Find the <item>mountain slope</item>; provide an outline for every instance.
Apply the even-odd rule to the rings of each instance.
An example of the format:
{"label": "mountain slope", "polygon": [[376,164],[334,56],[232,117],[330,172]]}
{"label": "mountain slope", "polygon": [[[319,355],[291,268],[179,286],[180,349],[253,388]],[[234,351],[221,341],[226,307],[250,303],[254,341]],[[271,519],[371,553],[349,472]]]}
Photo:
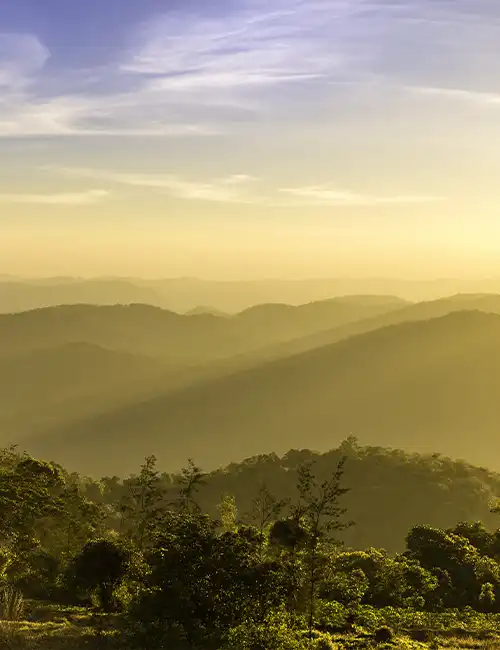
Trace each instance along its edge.
{"label": "mountain slope", "polygon": [[124,404],[133,396],[136,400],[141,394],[141,386],[154,382],[168,371],[164,365],[150,358],[119,351],[109,350],[87,343],[75,343],[52,348],[47,348],[22,354],[6,356],[0,360],[0,436],[3,440],[8,435],[22,435],[42,424],[60,422],[64,420],[97,412],[99,406],[108,408],[112,405]]}
{"label": "mountain slope", "polygon": [[411,303],[387,312],[321,331],[275,345],[271,348],[260,350],[262,359],[289,356],[338,342],[353,336],[373,331],[380,328],[407,322],[422,321],[440,317],[458,311],[479,311],[490,313],[500,314],[500,295],[494,294],[457,294],[445,298],[417,303]]}
{"label": "mountain slope", "polygon": [[[500,316],[476,312],[458,312],[436,319],[387,327],[299,355],[264,364],[249,370],[202,383],[53,431],[26,442],[29,451],[38,455],[49,456],[71,467],[96,474],[107,472],[125,473],[137,464],[138,457],[154,452],[170,469],[182,465],[189,456],[206,467],[217,466],[245,456],[273,451],[279,453],[291,447],[329,448],[349,434],[358,436],[361,442],[403,447],[419,452],[436,451],[495,466],[493,459],[500,456],[500,410],[497,405],[500,386]],[[107,455],[107,464],[98,460]]]}
{"label": "mountain slope", "polygon": [[350,323],[398,308],[405,302],[390,297],[373,303],[334,300],[294,307],[283,305],[263,305],[229,318],[209,314],[183,315],[147,305],[110,306],[73,305],[56,307],[0,316],[0,358],[7,354],[23,353],[29,350],[78,342],[85,342],[108,348],[163,358],[182,365],[200,363],[247,352],[322,330]]}

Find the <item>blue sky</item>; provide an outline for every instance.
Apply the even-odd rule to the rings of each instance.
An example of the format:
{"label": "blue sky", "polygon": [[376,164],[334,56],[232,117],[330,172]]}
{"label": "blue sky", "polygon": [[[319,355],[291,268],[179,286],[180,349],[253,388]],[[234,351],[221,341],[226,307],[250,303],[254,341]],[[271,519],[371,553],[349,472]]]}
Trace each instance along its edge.
{"label": "blue sky", "polygon": [[[339,241],[350,243],[355,263],[343,258],[346,271],[368,256],[378,268],[392,254],[400,267],[412,246],[420,246],[412,268],[442,247],[451,266],[460,267],[473,247],[475,258],[497,255],[490,239],[499,232],[497,174],[500,157],[500,5],[497,0],[237,0],[216,2],[151,0],[5,0],[0,3],[0,216],[17,247],[28,231],[80,233],[81,257],[97,272],[109,254],[91,255],[92,240],[117,227],[118,219],[131,232],[149,233],[150,240],[177,238],[176,269],[156,263],[155,272],[190,271],[195,251],[221,273],[241,258],[243,242],[274,241],[262,266],[279,273],[279,264],[268,265],[283,253],[284,269],[293,268],[292,258],[309,273],[328,268],[329,250],[325,245],[326,232],[334,254]],[[39,256],[33,269],[48,269],[58,249],[55,243],[48,259]],[[226,250],[214,245],[215,232],[231,241]],[[117,271],[124,250],[122,241],[113,257]],[[193,223],[205,233],[194,247]],[[283,248],[283,232],[294,246]],[[222,255],[226,265],[213,266]],[[70,258],[60,264],[69,270]]]}

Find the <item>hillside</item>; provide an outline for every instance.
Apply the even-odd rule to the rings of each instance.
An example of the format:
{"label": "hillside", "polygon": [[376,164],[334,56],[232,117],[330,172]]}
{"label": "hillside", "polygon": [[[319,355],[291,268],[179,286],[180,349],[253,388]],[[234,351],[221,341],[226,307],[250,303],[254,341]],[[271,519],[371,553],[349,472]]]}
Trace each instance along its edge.
{"label": "hillside", "polygon": [[200,363],[244,353],[330,328],[334,328],[400,308],[404,302],[391,297],[371,303],[362,298],[358,302],[354,297],[349,300],[331,300],[294,307],[285,305],[263,305],[245,311],[230,318],[208,314],[183,315],[147,305],[126,305],[107,306],[73,305],[55,307],[0,316],[0,357],[45,347],[52,347],[77,342],[85,342],[103,347],[162,358],[183,365]]}
{"label": "hillside", "polygon": [[297,354],[319,347],[325,346],[356,335],[366,333],[384,327],[401,323],[428,320],[446,315],[457,311],[474,310],[490,313],[500,314],[500,295],[494,294],[457,294],[452,296],[430,301],[406,304],[399,309],[363,319],[334,328],[328,329],[276,345],[269,349],[262,350],[262,358],[281,357]]}
{"label": "hillside", "polygon": [[132,470],[138,457],[154,452],[167,467],[176,468],[190,456],[209,469],[245,456],[305,446],[324,451],[351,433],[365,444],[375,443],[422,452],[439,452],[499,468],[500,452],[498,394],[500,386],[500,316],[476,312],[458,312],[436,319],[387,327],[299,355],[263,364],[257,367],[179,390],[49,432],[25,442],[31,453],[50,457],[72,468],[92,474],[111,472],[122,474]]}
{"label": "hillside", "polygon": [[7,436],[25,435],[27,431],[34,431],[37,427],[95,413],[98,408],[123,405],[132,398],[136,399],[142,394],[143,388],[168,376],[168,367],[150,358],[130,353],[106,349],[87,343],[72,343],[53,348],[47,348],[22,354],[3,357],[0,364],[0,441],[4,441]]}

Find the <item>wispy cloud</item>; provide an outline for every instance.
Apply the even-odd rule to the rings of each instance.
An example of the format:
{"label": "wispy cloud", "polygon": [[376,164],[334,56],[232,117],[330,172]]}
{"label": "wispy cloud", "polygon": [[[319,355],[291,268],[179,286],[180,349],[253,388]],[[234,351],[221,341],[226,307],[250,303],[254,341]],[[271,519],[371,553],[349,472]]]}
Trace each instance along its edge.
{"label": "wispy cloud", "polygon": [[323,21],[345,12],[346,2],[302,2],[293,0],[289,3],[278,2],[273,10],[259,2],[236,2],[231,12],[221,16],[196,16],[189,12],[170,12],[146,25],[141,30],[142,43],[130,53],[129,59],[121,66],[124,71],[140,75],[155,75],[148,85],[151,90],[193,91],[211,88],[219,90],[235,87],[249,87],[325,77],[342,62],[318,28]]}
{"label": "wispy cloud", "polygon": [[[52,42],[42,43],[36,34],[0,33],[0,137],[92,135],[131,135],[176,137],[217,135],[239,125],[249,113],[266,111],[274,117],[276,124],[293,110],[301,111],[298,120],[314,119],[314,112],[319,104],[336,106],[333,81],[354,81],[367,84],[381,102],[388,87],[415,89],[416,94],[496,106],[500,88],[500,5],[495,2],[470,0],[294,0],[236,0],[226,3],[181,3],[148,17],[139,25],[129,25],[127,37],[117,48],[104,49],[101,63],[68,71],[64,63],[65,51]],[[299,110],[286,99],[287,87],[303,89]],[[384,80],[378,86],[374,79]]]}
{"label": "wispy cloud", "polygon": [[488,107],[500,105],[500,91],[496,93],[485,92],[443,87],[419,86],[405,86],[404,90],[411,93],[423,96],[433,97],[450,101],[459,101],[474,104],[480,107]]}
{"label": "wispy cloud", "polygon": [[329,206],[334,207],[392,205],[444,201],[444,197],[416,195],[397,195],[381,196],[342,190],[330,184],[283,188],[262,192],[258,185],[259,179],[245,174],[234,174],[226,177],[201,181],[190,180],[169,174],[149,174],[86,168],[74,168],[44,167],[45,171],[72,177],[89,178],[103,182],[154,191],[177,199],[227,203],[234,203],[275,207]]}
{"label": "wispy cloud", "polygon": [[397,195],[382,196],[359,193],[339,189],[331,185],[313,185],[309,186],[290,188],[283,188],[279,190],[281,193],[286,194],[308,205],[327,206],[365,206],[394,205],[420,203],[426,203],[445,200],[444,197],[440,197],[416,195]]}
{"label": "wispy cloud", "polygon": [[246,188],[254,179],[250,175],[238,174],[218,179],[212,179],[208,181],[195,181],[186,179],[170,174],[152,174],[120,172],[108,170],[89,168],[64,168],[44,167],[46,171],[56,172],[67,176],[96,179],[102,182],[151,190],[179,199],[227,203],[251,203],[259,200],[249,194]]}
{"label": "wispy cloud", "polygon": [[81,192],[53,193],[42,194],[28,193],[0,193],[0,203],[30,205],[65,206],[93,205],[101,202],[107,199],[110,195],[109,191],[98,189],[94,189]]}

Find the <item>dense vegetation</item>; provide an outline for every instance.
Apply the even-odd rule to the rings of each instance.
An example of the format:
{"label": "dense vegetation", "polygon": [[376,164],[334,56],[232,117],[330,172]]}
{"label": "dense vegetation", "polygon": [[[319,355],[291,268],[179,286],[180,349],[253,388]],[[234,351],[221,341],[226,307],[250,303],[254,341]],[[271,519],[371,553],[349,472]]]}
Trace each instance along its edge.
{"label": "dense vegetation", "polygon": [[[362,647],[390,643],[408,647],[445,642],[444,636],[492,637],[500,628],[500,532],[496,529],[495,498],[500,492],[500,477],[492,472],[434,455],[426,457],[377,448],[363,448],[351,437],[337,449],[322,455],[296,449],[281,459],[274,455],[257,457],[206,475],[192,461],[178,474],[159,473],[154,456],[146,459],[139,473],[124,480],[109,476],[97,481],[67,472],[61,467],[6,448],[0,458],[0,617],[5,620],[0,635],[7,647],[77,647],[172,648],[280,650],[305,648]],[[53,622],[66,611],[66,626]],[[47,631],[46,616],[52,617],[51,635]],[[68,628],[79,633],[68,637]]]}

